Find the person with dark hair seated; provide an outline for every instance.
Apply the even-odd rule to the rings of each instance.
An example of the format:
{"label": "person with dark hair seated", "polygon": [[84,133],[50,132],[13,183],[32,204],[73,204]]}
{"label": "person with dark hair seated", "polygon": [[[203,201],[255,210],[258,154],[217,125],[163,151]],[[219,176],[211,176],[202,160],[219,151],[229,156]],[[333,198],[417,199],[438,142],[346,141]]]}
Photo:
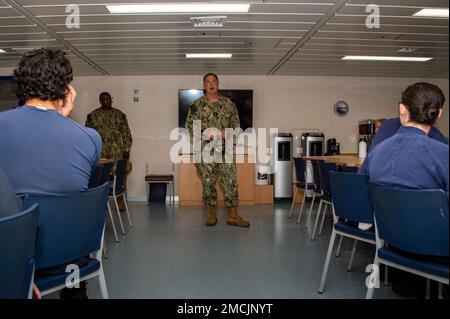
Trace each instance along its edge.
{"label": "person with dark hair seated", "polygon": [[[445,98],[440,88],[432,84],[426,83],[415,83],[407,88],[403,93],[399,108],[400,120],[402,125],[393,136],[374,146],[367,158],[367,170],[371,181],[376,183],[393,187],[416,189],[442,189],[448,193],[449,173],[449,146],[430,136],[433,126],[438,118],[442,115]],[[423,279],[416,276],[395,271],[393,290],[408,296],[418,296],[416,290],[425,288]],[[434,256],[421,256],[428,260],[435,258],[442,259]]]}
{"label": "person with dark hair seated", "polygon": [[98,161],[101,150],[101,140],[99,135],[95,130],[83,127],[68,117],[74,106],[76,92],[71,83],[73,79],[71,63],[66,57],[64,52],[42,48],[35,50],[24,55],[14,73],[14,77],[18,88],[17,94],[18,100],[25,102],[23,106],[0,113],[0,163],[14,191],[19,194],[61,195],[88,190],[90,176]]}

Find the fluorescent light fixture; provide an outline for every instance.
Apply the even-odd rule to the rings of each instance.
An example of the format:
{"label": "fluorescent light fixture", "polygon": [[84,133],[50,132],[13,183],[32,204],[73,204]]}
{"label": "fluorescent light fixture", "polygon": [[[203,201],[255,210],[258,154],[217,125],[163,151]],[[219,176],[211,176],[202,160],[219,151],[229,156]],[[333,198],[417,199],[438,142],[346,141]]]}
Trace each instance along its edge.
{"label": "fluorescent light fixture", "polygon": [[212,54],[200,53],[198,54],[186,54],[186,58],[231,58],[232,56],[233,55],[228,53],[226,54]]}
{"label": "fluorescent light fixture", "polygon": [[424,62],[434,59],[431,57],[411,57],[389,56],[346,56],[341,59],[343,60],[347,60],[368,61],[388,61],[407,62]]}
{"label": "fluorescent light fixture", "polygon": [[6,53],[6,51],[5,51],[1,49],[0,48],[0,53]]}
{"label": "fluorescent light fixture", "polygon": [[434,9],[428,8],[430,9],[423,9],[415,13],[413,16],[422,17],[432,17],[445,18],[449,18],[449,10],[448,8],[442,9]]}
{"label": "fluorescent light fixture", "polygon": [[108,5],[106,6],[110,13],[114,14],[141,13],[226,13],[247,13],[250,7],[250,3],[178,3],[164,4],[159,4],[131,5]]}

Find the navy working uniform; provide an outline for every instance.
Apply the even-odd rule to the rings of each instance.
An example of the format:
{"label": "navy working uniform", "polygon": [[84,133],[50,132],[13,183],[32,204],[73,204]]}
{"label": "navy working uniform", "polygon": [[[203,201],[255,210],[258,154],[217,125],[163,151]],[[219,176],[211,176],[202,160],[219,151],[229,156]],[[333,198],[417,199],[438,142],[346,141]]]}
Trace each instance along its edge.
{"label": "navy working uniform", "polygon": [[395,135],[385,140],[381,143],[375,146],[368,155],[367,164],[368,172],[370,180],[378,184],[389,186],[396,186],[404,188],[419,189],[442,189],[448,192],[449,166],[449,146],[443,143],[431,138],[424,132],[418,128],[406,126],[402,126]]}
{"label": "navy working uniform", "polygon": [[[379,144],[383,141],[392,136],[396,134],[400,127],[402,126],[399,118],[393,118],[385,120],[376,135],[373,141],[370,149],[369,154],[375,146]],[[448,145],[448,141],[446,137],[435,127],[431,127],[430,132],[427,134],[430,138],[446,144]],[[363,174],[368,174],[367,165],[367,158],[361,167],[358,171],[358,173]]]}

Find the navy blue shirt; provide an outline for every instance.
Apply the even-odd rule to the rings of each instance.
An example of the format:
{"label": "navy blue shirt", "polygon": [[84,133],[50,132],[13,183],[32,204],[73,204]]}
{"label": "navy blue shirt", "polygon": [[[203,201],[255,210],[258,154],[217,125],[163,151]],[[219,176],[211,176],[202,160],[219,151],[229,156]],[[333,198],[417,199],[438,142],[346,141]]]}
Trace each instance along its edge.
{"label": "navy blue shirt", "polygon": [[370,180],[378,184],[416,189],[442,189],[448,192],[449,157],[449,146],[443,143],[431,138],[423,131],[414,127],[402,126],[395,135],[374,146],[367,158],[367,167]]}
{"label": "navy blue shirt", "polygon": [[3,169],[14,191],[19,194],[29,194],[60,195],[87,190],[90,176],[98,161],[101,150],[101,138],[96,131],[82,126],[70,119],[61,115],[54,110],[39,109],[35,107],[24,106],[0,113],[0,165]]}
{"label": "navy blue shirt", "polygon": [[[369,152],[377,145],[383,141],[397,133],[400,127],[402,127],[401,123],[399,118],[391,118],[383,121],[382,125],[375,136],[370,149]],[[446,144],[447,145],[449,144],[448,140],[436,127],[432,127],[427,135],[431,138]],[[365,160],[362,165],[358,172],[358,173],[363,174],[367,174],[367,161]]]}

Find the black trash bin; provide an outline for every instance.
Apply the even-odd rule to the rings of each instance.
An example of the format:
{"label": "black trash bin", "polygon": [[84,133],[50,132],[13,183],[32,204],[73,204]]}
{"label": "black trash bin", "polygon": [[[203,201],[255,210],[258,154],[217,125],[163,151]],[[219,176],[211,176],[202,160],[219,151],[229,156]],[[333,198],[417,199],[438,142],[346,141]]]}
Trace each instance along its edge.
{"label": "black trash bin", "polygon": [[166,200],[167,183],[148,183],[149,191],[149,195],[148,202],[165,202]]}

